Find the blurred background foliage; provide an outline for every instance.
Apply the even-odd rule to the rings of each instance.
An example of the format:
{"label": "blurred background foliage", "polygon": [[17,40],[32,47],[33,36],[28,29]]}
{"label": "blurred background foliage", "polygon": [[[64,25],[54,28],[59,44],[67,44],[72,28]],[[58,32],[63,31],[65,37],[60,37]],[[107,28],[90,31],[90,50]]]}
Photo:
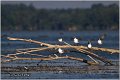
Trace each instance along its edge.
{"label": "blurred background foliage", "polygon": [[25,30],[29,31],[44,30],[61,30],[74,31],[79,30],[77,31],[84,30],[119,30],[119,6],[115,4],[113,4],[106,6],[102,4],[93,4],[91,8],[82,8],[70,9],[72,8],[66,9],[39,9],[35,8],[32,4],[28,5],[22,4],[1,4],[1,26],[2,30],[8,30],[21,31]]}

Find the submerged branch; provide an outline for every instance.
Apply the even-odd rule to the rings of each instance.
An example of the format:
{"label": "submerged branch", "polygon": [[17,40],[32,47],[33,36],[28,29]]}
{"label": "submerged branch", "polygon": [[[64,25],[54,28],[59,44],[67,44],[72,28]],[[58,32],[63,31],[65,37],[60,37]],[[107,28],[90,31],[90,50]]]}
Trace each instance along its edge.
{"label": "submerged branch", "polygon": [[46,61],[60,59],[68,59],[75,60],[86,63],[86,64],[91,65],[97,65],[97,63],[90,61],[80,58],[73,57],[69,56],[64,56],[58,57],[60,56],[55,57],[49,56],[50,57],[46,57],[42,58],[44,57],[38,58],[31,58],[17,57],[10,60],[5,60],[2,62],[10,62],[14,60],[42,60]]}

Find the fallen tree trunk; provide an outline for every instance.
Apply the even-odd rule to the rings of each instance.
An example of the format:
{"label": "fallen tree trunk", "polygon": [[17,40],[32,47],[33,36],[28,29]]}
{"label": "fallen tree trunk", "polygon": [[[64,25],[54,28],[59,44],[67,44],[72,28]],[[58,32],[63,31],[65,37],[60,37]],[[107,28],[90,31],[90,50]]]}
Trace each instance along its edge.
{"label": "fallen tree trunk", "polygon": [[[67,48],[71,48],[76,50],[82,53],[83,54],[90,56],[91,56],[91,57],[93,60],[92,56],[93,57],[105,63],[107,63],[111,65],[113,65],[111,61],[107,59],[97,55],[97,54],[92,53],[91,50],[96,51],[104,51],[109,53],[113,53],[111,54],[116,53],[120,53],[120,51],[115,49],[102,48],[94,47],[90,48],[90,49],[85,46],[80,45],[80,46],[65,45],[54,45],[46,43],[44,43],[42,42],[29,39],[14,38],[8,37],[9,40],[18,40],[22,41],[35,43],[38,44],[45,46],[47,47],[39,48],[33,48],[21,49],[17,49],[17,53],[12,55],[14,57],[11,57],[11,55],[6,55],[10,58],[12,58],[12,60],[10,61],[17,60],[51,60],[65,58],[75,60],[77,60],[91,65],[96,64],[98,64],[98,62],[94,60],[94,62],[89,61],[81,58],[78,58],[67,56],[60,57],[56,55],[55,57],[50,57],[44,58],[44,55],[43,58],[23,58],[17,57],[17,55],[22,54],[27,54],[33,55],[35,54],[31,54],[33,52],[40,51],[51,50],[49,49],[55,50],[59,48],[63,48],[61,49]],[[10,60],[5,61],[7,62],[7,61],[9,62]],[[38,56],[37,54],[34,55],[37,55]]]}

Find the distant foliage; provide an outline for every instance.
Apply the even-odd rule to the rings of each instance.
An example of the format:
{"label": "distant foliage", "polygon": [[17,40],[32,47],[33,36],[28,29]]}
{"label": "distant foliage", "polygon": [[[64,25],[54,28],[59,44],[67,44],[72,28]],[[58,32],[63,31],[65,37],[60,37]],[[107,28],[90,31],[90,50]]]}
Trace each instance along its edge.
{"label": "distant foliage", "polygon": [[119,26],[119,6],[115,4],[110,5],[106,6],[105,6],[101,4],[95,4],[90,8],[82,9],[78,8],[74,9],[37,9],[32,5],[27,5],[29,6],[22,4],[11,5],[9,4],[2,4],[1,7],[1,22],[2,30],[31,30],[29,31],[38,30],[118,30]]}

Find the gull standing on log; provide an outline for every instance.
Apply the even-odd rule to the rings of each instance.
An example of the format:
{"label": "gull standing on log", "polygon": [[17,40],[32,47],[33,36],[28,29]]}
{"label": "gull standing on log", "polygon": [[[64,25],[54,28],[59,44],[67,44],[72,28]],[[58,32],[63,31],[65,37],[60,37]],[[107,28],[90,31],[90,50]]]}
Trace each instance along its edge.
{"label": "gull standing on log", "polygon": [[77,38],[74,38],[74,43],[78,44],[79,42]]}
{"label": "gull standing on log", "polygon": [[62,42],[70,46],[71,46],[71,45],[64,41],[63,40],[62,38],[58,39],[59,42]]}
{"label": "gull standing on log", "polygon": [[88,48],[92,48],[92,45],[90,41],[88,43]]}
{"label": "gull standing on log", "polygon": [[60,48],[59,47],[58,52],[61,54],[65,52]]}
{"label": "gull standing on log", "polygon": [[98,44],[100,45],[103,44],[103,41],[105,37],[105,34],[104,34],[101,36],[100,37],[98,40]]}
{"label": "gull standing on log", "polygon": [[63,41],[61,37],[60,39],[57,40],[60,42],[62,42]]}
{"label": "gull standing on log", "polygon": [[101,46],[102,42],[102,41],[99,37],[98,41],[98,45],[99,43]]}

